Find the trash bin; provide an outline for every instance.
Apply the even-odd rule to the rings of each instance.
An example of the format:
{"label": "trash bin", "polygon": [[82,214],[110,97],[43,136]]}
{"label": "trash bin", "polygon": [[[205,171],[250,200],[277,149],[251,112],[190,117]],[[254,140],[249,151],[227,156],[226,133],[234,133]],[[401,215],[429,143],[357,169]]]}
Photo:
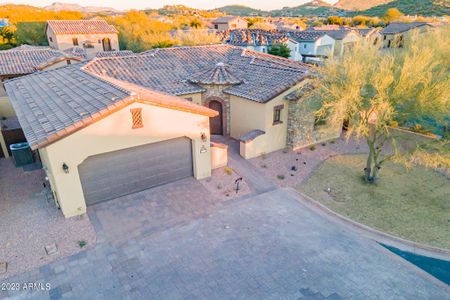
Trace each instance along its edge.
{"label": "trash bin", "polygon": [[18,143],[9,145],[16,167],[20,167],[33,163],[33,155],[30,147],[28,143],[24,142],[22,143]]}

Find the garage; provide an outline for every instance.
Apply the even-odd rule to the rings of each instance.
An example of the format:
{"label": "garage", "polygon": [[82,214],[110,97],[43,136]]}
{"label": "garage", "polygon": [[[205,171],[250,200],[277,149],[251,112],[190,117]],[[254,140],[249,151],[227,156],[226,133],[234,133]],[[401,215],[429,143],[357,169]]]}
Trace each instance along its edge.
{"label": "garage", "polygon": [[182,137],[161,142],[153,143],[121,150],[110,152],[88,157],[83,163],[78,166],[79,173],[86,204],[91,205],[167,183],[188,177],[193,176],[192,147],[190,138]]}

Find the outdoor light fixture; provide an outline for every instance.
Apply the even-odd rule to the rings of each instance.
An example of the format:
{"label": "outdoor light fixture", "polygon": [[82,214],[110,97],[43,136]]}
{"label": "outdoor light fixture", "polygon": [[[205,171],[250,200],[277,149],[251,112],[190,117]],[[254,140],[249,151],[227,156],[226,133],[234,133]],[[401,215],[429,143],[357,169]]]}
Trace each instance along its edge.
{"label": "outdoor light fixture", "polygon": [[68,174],[69,172],[69,166],[64,162],[62,166],[62,168],[64,172],[64,173]]}
{"label": "outdoor light fixture", "polygon": [[201,134],[201,138],[203,142],[206,142],[207,141],[207,137],[205,133],[203,131]]}

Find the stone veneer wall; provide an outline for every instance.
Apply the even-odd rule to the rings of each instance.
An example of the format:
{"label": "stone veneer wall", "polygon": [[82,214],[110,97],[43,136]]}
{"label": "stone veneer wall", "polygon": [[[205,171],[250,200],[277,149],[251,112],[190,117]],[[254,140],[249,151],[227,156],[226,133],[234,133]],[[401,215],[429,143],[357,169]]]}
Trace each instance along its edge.
{"label": "stone veneer wall", "polygon": [[296,149],[327,140],[339,137],[342,129],[331,126],[323,125],[314,129],[314,124],[315,120],[314,111],[311,107],[312,105],[303,99],[289,101],[288,108],[287,141],[287,146],[293,149]]}
{"label": "stone veneer wall", "polygon": [[202,95],[202,105],[208,106],[208,100],[216,100],[213,98],[220,98],[224,102],[222,115],[224,124],[223,125],[224,135],[228,136],[230,133],[231,124],[230,123],[230,95],[223,93],[223,90],[229,87],[231,85],[200,85],[207,90]]}

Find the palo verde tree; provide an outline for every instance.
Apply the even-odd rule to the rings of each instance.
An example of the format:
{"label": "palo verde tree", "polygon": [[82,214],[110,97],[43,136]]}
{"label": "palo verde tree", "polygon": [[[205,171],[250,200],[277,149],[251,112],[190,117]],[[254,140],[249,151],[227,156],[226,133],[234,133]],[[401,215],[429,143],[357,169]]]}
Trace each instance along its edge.
{"label": "palo verde tree", "polygon": [[393,129],[397,124],[404,125],[410,120],[425,119],[432,119],[441,124],[450,116],[450,50],[448,44],[449,28],[442,29],[414,36],[404,40],[400,49],[383,49],[363,43],[354,45],[342,58],[329,60],[320,69],[316,92],[320,93],[322,104],[321,108],[317,113],[319,117],[326,118],[337,126],[341,126],[343,120],[349,121],[347,136],[365,139],[369,149],[364,175],[365,181],[371,183],[376,180],[384,162],[391,159],[408,163],[418,163],[431,167],[450,168],[450,143],[444,138],[426,143],[418,142],[408,150]]}

